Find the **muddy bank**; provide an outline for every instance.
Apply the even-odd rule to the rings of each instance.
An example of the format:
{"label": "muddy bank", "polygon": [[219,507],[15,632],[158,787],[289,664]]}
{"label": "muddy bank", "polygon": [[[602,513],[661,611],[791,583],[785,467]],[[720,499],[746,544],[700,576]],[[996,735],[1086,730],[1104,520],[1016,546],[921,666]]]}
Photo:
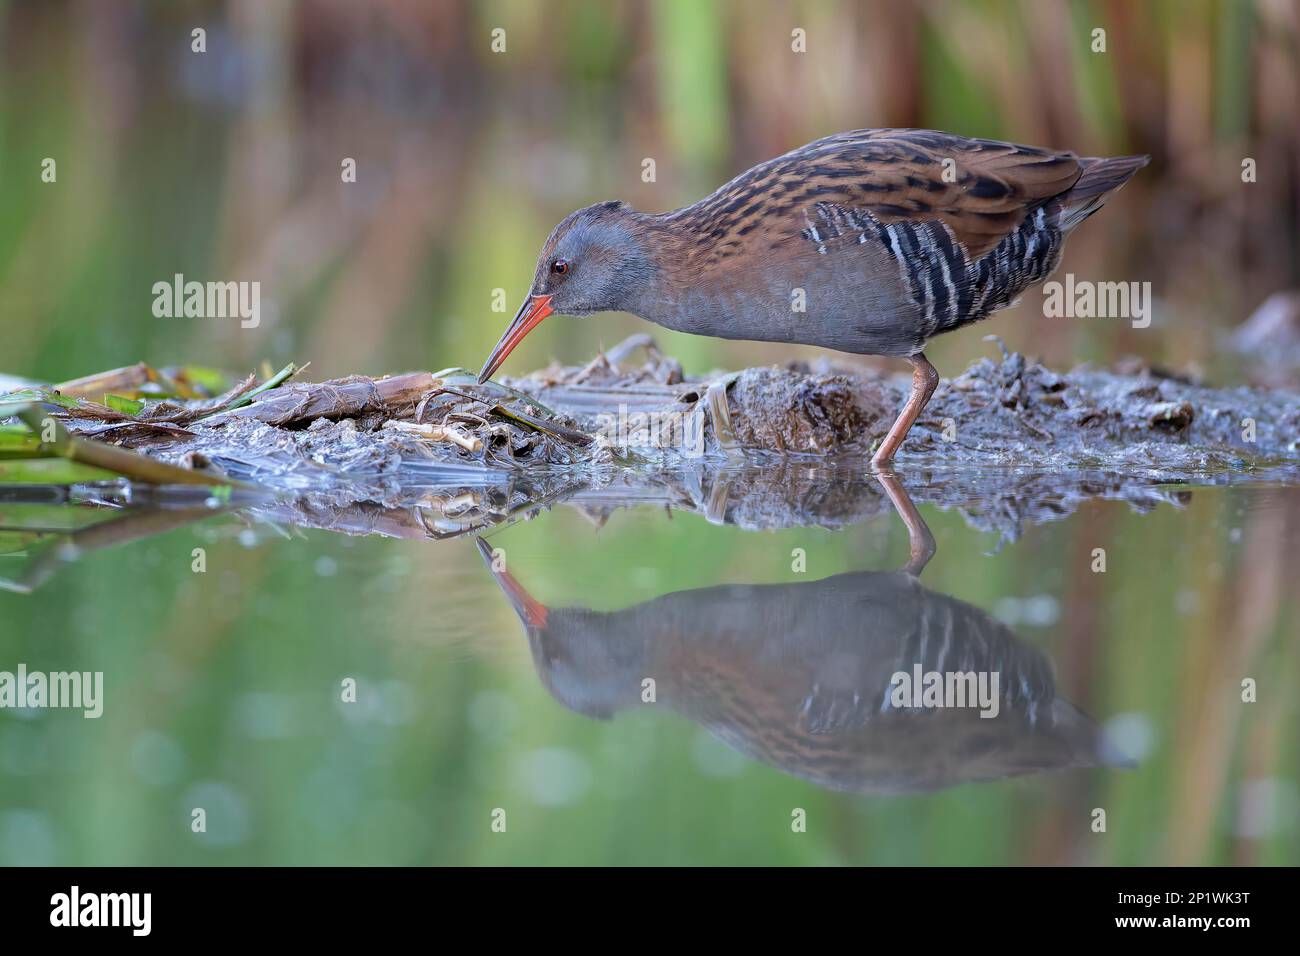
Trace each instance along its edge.
{"label": "muddy bank", "polygon": [[[412,487],[499,487],[510,478],[526,486],[606,485],[623,481],[653,487],[659,475],[759,466],[824,464],[855,472],[883,436],[906,395],[907,377],[877,378],[826,363],[754,369],[689,379],[675,360],[656,351],[648,336],[637,336],[580,367],[554,367],[524,378],[480,385],[464,369],[315,383],[292,380],[269,388],[244,381],[238,407],[206,401],[146,401],[129,408],[81,399],[45,406],[73,435],[108,442],[181,467],[212,471],[268,489],[354,496],[359,482],[374,501]],[[1215,389],[1140,368],[1117,371],[1084,367],[1060,374],[1015,353],[978,360],[957,377],[943,380],[901,451],[895,468],[907,485],[942,486],[941,472],[960,473],[965,487],[982,485],[981,473],[1015,472],[1030,483],[1035,475],[1073,475],[1072,483],[1300,481],[1300,394],[1286,390]]]}
{"label": "muddy bank", "polygon": [[[1141,367],[1115,371],[1083,367],[1059,374],[1017,353],[1003,353],[999,360],[981,359],[955,378],[943,380],[897,458],[900,474],[915,466],[1081,468],[1156,480],[1197,481],[1237,474],[1271,475],[1287,481],[1300,477],[1300,393],[1246,388],[1212,389]],[[596,432],[609,423],[609,410],[625,409],[629,422],[701,418],[704,458],[735,458],[735,452],[767,459],[774,455],[800,460],[870,455],[907,396],[909,377],[873,378],[826,363],[754,369],[699,381],[681,381],[679,367],[653,352],[643,365],[630,371],[603,361],[578,369],[557,369],[509,382]],[[632,450],[662,461],[681,457],[681,425],[657,443],[643,441]]]}

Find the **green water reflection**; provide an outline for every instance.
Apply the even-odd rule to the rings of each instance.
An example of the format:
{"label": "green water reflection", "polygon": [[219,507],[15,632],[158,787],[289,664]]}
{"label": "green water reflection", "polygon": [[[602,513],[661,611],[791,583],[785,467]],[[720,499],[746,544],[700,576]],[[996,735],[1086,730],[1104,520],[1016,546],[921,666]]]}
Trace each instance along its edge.
{"label": "green water reflection", "polygon": [[[0,863],[1294,863],[1297,859],[1296,543],[1300,499],[1293,488],[1196,489],[1181,504],[1141,513],[1120,502],[1092,501],[1062,520],[1031,526],[1009,547],[952,511],[920,505],[938,548],[918,581],[901,570],[914,551],[902,521],[887,512],[835,532],[807,526],[756,532],[650,507],[598,512],[565,504],[489,536],[505,565],[494,575],[470,539],[439,541],[333,535],[227,513],[108,548],[61,555],[60,566],[29,594],[0,592],[0,669],[104,671],[107,702],[99,720],[53,711],[0,712]],[[927,637],[945,639],[912,658],[992,661],[1023,680],[991,733],[975,720],[882,725],[876,697],[885,667]],[[640,677],[657,676],[657,703],[640,701]],[[1241,680],[1258,681],[1258,702],[1242,703]],[[207,810],[207,832],[191,832],[192,808]],[[0,557],[0,577],[33,556]],[[341,701],[344,678],[357,681],[356,703]],[[1106,833],[1092,832],[1094,808],[1106,810]],[[806,811],[807,832],[792,832],[794,811]],[[194,548],[204,548],[206,572],[192,571]],[[505,810],[506,832],[491,829],[495,809]],[[1094,572],[1095,548],[1105,549],[1106,571]],[[1047,719],[1067,707],[1077,725]]]}

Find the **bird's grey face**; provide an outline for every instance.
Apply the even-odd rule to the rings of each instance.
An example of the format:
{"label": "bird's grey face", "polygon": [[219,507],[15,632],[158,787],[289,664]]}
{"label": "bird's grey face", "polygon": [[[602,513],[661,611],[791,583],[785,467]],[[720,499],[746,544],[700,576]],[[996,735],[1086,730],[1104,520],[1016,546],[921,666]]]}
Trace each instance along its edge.
{"label": "bird's grey face", "polygon": [[640,247],[631,230],[629,222],[630,207],[621,202],[598,204],[575,212],[560,223],[545,243],[536,267],[531,291],[532,296],[549,296],[552,313],[583,317],[603,311],[620,311],[626,307],[645,276],[644,262]]}
{"label": "bird's grey face", "polygon": [[635,303],[649,282],[650,266],[634,227],[635,212],[623,202],[605,202],[571,213],[554,229],[544,245],[535,269],[534,279],[516,317],[493,350],[478,378],[481,382],[490,377],[519,342],[549,314],[584,316],[604,311],[634,311]]}

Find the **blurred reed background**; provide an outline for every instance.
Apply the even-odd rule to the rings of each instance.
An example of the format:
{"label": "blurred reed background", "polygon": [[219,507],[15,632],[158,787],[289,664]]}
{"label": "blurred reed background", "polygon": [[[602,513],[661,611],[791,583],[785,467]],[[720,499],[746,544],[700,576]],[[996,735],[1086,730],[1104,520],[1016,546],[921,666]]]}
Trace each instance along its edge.
{"label": "blurred reed background", "polygon": [[[548,229],[574,207],[617,196],[650,211],[688,203],[750,165],[834,130],[887,125],[931,127],[1100,154],[1151,152],[1154,163],[1071,240],[1062,270],[1101,280],[1150,280],[1161,303],[1154,325],[1042,319],[1036,292],[1013,313],[942,338],[931,356],[946,376],[988,351],[987,332],[1058,366],[1135,354],[1227,383],[1250,380],[1250,369],[1217,348],[1271,292],[1300,285],[1297,231],[1300,4],[1287,0],[872,2],[351,2],[43,2],[0,3],[0,371],[54,381],[131,362],[215,364],[241,374],[261,362],[312,361],[314,377],[479,364],[510,316],[490,311],[493,288],[505,288],[513,313]],[[1297,860],[1296,555],[1297,500],[1294,492],[1200,489],[1147,515],[1101,500],[1002,549],[953,513],[924,508],[941,544],[925,585],[987,609],[1043,596],[1054,614],[1014,629],[1055,659],[1063,693],[1100,719],[1133,714],[1153,748],[1139,771],[1054,776],[890,800],[831,794],[728,754],[702,730],[654,713],[599,723],[567,712],[540,686],[514,616],[467,543],[396,542],[312,533],[305,540],[225,521],[86,557],[32,595],[0,594],[0,664],[105,670],[111,705],[100,722],[62,713],[0,721],[0,863],[468,862],[1293,863]],[[545,603],[621,608],[687,586],[788,580],[791,547],[807,548],[811,576],[902,564],[907,540],[892,517],[831,535],[815,528],[760,534],[647,512],[616,515],[600,533],[564,509],[501,533],[513,569]],[[153,318],[151,285],[180,271],[189,278],[262,282],[264,322]],[[645,325],[626,316],[549,320],[510,359],[511,373],[560,359],[573,364]],[[713,341],[652,330],[693,372],[814,354],[781,346]],[[349,714],[332,697],[341,674],[358,674],[376,702]],[[806,806],[815,822],[806,839],[788,833],[790,806]],[[511,807],[511,840],[489,834],[489,808]],[[189,807],[213,807],[208,837],[190,837]],[[1261,678],[1260,704],[1239,704],[1240,675]],[[1110,809],[1110,836],[1086,829],[1093,806]],[[190,548],[209,547],[210,574],[190,573]],[[1097,546],[1110,553],[1111,573],[1085,572]],[[40,182],[42,158],[57,158],[58,183]],[[189,51],[193,27],[207,29],[207,54]],[[342,158],[357,159],[358,182],[340,182]],[[1258,183],[1241,183],[1243,158],[1258,161]],[[792,29],[807,31],[808,54],[791,53]],[[506,29],[507,53],[491,53],[491,30]],[[1106,29],[1107,53],[1090,52],[1093,28]],[[641,182],[643,158],[657,160],[657,182]]]}
{"label": "blurred reed background", "polygon": [[[1150,152],[1154,163],[1072,240],[1061,271],[1102,280],[1151,280],[1160,304],[1152,329],[1106,320],[1043,320],[1037,291],[1016,312],[939,340],[935,362],[949,375],[988,350],[987,332],[1060,366],[1132,353],[1176,367],[1199,366],[1230,382],[1247,371],[1215,362],[1219,341],[1273,291],[1300,285],[1297,241],[1300,5],[1292,0],[1172,0],[1145,2],[810,0],[803,2],[456,2],[332,0],[162,3],[116,1],[0,3],[0,310],[4,323],[2,371],[56,380],[141,359],[157,364],[203,360],[242,372],[261,361],[311,360],[318,376],[479,364],[510,316],[490,311],[493,289],[504,288],[512,314],[548,229],[571,209],[614,196],[651,211],[687,204],[752,164],[835,130],[910,125],[1071,149],[1085,155]],[[180,271],[189,279],[260,280],[266,315],[256,331],[230,322],[153,318],[151,285]],[[575,364],[644,323],[610,317],[551,320],[520,349],[507,370],[518,372],[557,358]],[[692,372],[814,353],[782,346],[726,343],[655,331]],[[42,158],[58,160],[58,184],[40,182]],[[191,53],[191,29],[207,29],[207,53]],[[357,183],[341,183],[342,158],[358,161]],[[1242,184],[1243,158],[1257,160],[1258,182]],[[791,52],[791,30],[806,30],[808,53]],[[642,159],[656,159],[657,182],[642,182]],[[1106,30],[1106,53],[1091,52],[1093,28]],[[493,29],[505,29],[506,53],[491,52]]]}

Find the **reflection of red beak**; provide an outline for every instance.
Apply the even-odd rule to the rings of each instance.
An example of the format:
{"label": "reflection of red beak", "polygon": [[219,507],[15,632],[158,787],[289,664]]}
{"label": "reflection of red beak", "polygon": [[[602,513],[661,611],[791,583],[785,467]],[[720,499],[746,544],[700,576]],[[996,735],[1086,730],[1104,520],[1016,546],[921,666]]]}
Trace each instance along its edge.
{"label": "reflection of red beak", "polygon": [[486,382],[523,338],[545,318],[553,312],[550,303],[552,295],[529,295],[524,301],[515,318],[492,351],[478,377],[479,383]]}
{"label": "reflection of red beak", "polygon": [[530,595],[509,572],[494,570],[493,548],[480,537],[476,537],[475,542],[480,554],[516,612],[526,626],[534,628],[545,628],[549,609]]}

